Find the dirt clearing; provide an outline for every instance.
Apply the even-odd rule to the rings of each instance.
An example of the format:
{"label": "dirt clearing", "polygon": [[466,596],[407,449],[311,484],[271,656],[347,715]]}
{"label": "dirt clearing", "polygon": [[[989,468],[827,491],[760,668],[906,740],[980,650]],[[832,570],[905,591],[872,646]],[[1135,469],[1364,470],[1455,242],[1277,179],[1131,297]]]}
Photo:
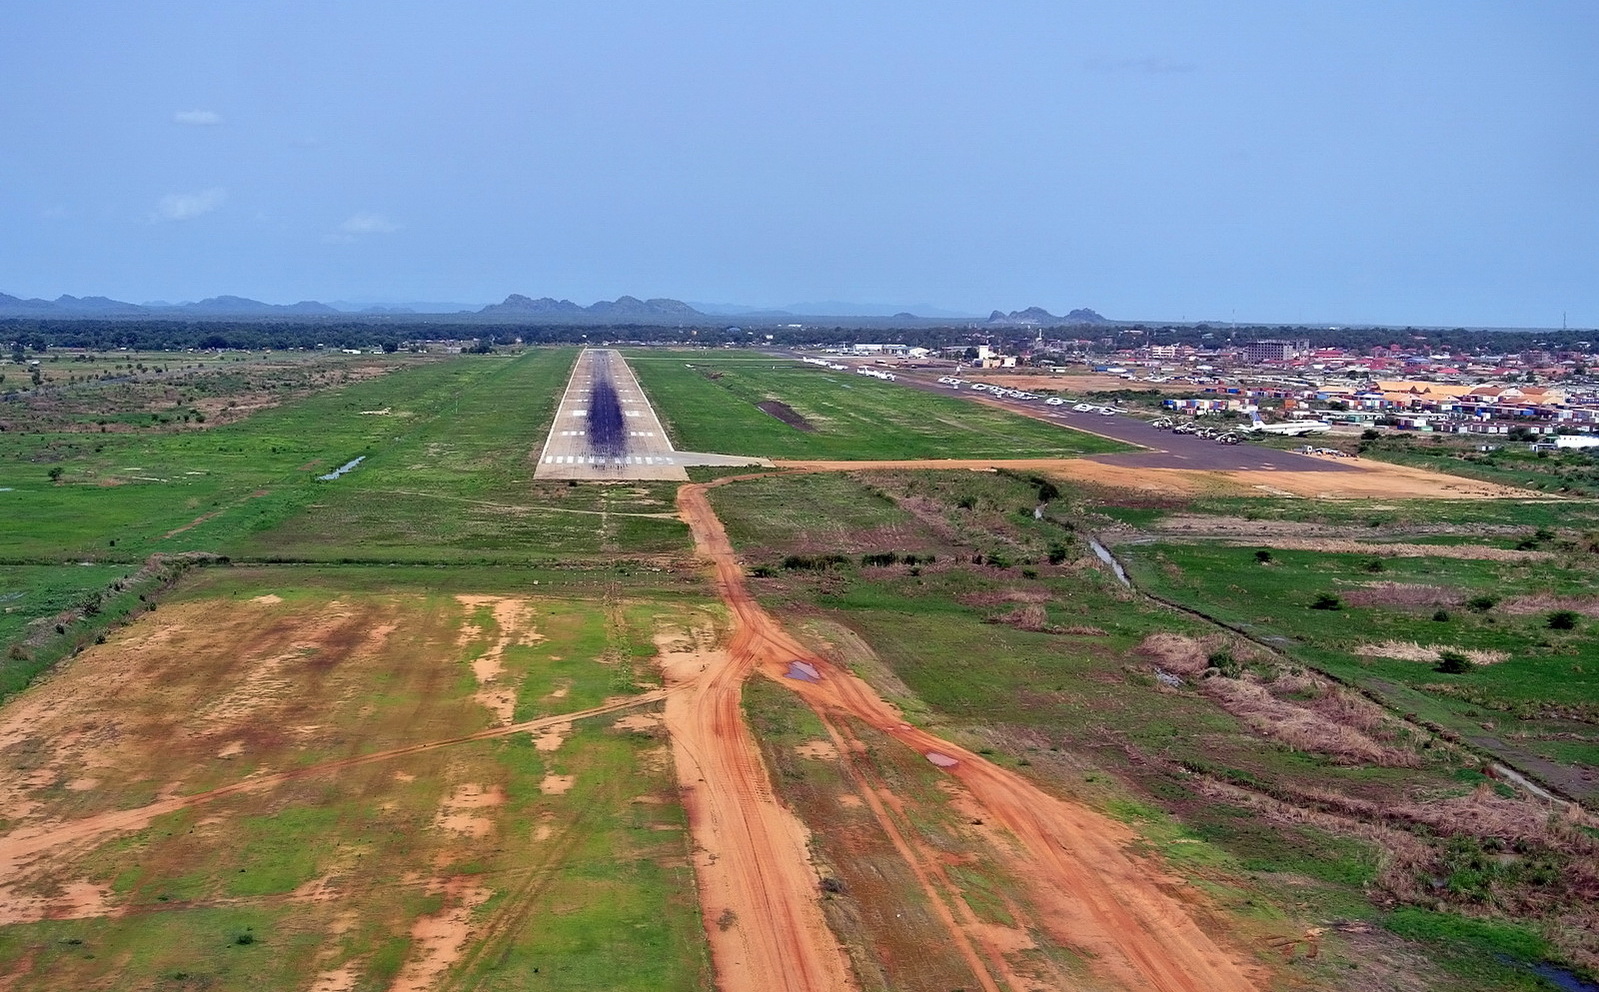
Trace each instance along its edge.
{"label": "dirt clearing", "polygon": [[817,429],[802,415],[785,403],[768,400],[755,405],[763,412],[802,432],[813,432]]}

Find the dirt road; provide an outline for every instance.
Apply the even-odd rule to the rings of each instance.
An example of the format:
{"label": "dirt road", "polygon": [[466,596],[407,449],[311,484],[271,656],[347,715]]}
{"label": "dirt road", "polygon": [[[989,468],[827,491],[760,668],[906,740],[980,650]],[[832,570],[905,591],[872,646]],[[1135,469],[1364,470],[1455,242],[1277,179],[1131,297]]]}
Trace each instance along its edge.
{"label": "dirt road", "polygon": [[701,487],[690,485],[679,490],[679,509],[694,528],[697,547],[717,566],[717,583],[733,613],[733,633],[724,648],[691,655],[699,664],[669,666],[665,674],[669,693],[663,717],[672,741],[677,772],[696,847],[696,875],[719,988],[724,992],[845,990],[855,987],[848,964],[820,909],[818,879],[809,862],[805,827],[773,794],[765,765],[741,711],[741,686],[764,658],[759,642],[761,611],[750,602],[725,595],[730,582],[742,584],[731,546]]}
{"label": "dirt road", "polygon": [[[689,803],[697,841],[711,845],[721,865],[720,847],[743,848],[760,842],[744,834],[711,836],[704,827],[704,810],[717,790],[760,797],[761,804],[772,803],[764,770],[739,710],[739,684],[755,667],[804,698],[836,734],[844,716],[853,716],[922,754],[953,758],[948,770],[980,805],[983,817],[1006,828],[1019,844],[1009,855],[1015,877],[1024,881],[1044,917],[1036,922],[1062,944],[1087,950],[1102,977],[1120,987],[1168,992],[1237,992],[1261,986],[1257,970],[1201,932],[1157,864],[1127,853],[1135,837],[1128,828],[1093,811],[1050,795],[1022,777],[908,724],[864,682],[832,666],[793,638],[751,598],[731,545],[705,494],[712,485],[684,485],[677,501],[701,552],[714,567],[717,587],[735,624],[723,668],[695,686],[694,706],[703,724],[691,743],[695,750],[729,750],[711,771],[736,776],[712,781]],[[838,955],[830,936],[808,924],[796,931],[784,918],[751,918],[767,900],[751,898],[738,918],[745,942],[766,945],[764,954],[776,962],[795,955],[820,963]],[[974,978],[987,989],[1016,984],[1005,966],[957,914],[943,914],[952,939],[974,965]],[[723,990],[767,987],[742,985],[723,965],[728,940],[713,929],[709,911],[706,916]],[[798,897],[814,908],[817,899],[812,878],[784,878],[793,888],[784,910]],[[924,885],[934,885],[918,855],[901,840],[896,846]],[[821,677],[815,683],[783,677],[796,659],[811,664]],[[755,893],[768,884],[769,862],[760,876],[725,884]],[[819,989],[839,986],[813,983],[802,987]]]}

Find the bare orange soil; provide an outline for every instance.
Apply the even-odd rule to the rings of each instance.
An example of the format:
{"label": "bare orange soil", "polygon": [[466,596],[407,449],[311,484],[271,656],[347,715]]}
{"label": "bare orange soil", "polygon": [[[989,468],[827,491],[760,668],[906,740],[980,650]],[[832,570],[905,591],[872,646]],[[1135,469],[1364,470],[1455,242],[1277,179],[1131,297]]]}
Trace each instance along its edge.
{"label": "bare orange soil", "polygon": [[[669,695],[664,715],[697,854],[695,864],[706,931],[720,988],[725,992],[839,990],[855,988],[848,963],[820,910],[817,877],[809,862],[806,829],[773,794],[762,758],[741,711],[741,686],[761,660],[755,632],[731,598],[736,617],[732,637],[723,649],[664,655]],[[733,561],[733,550],[698,486],[682,487],[678,505],[693,528],[699,549],[719,564]]]}
{"label": "bare orange soil", "polygon": [[[748,873],[747,878],[718,883],[742,893],[738,943],[718,932],[708,911],[707,928],[724,990],[771,988],[779,976],[810,968],[816,979],[783,987],[830,988],[838,984],[842,959],[832,938],[808,917],[794,925],[793,902],[815,905],[814,881],[795,858],[774,881],[772,863],[762,861],[763,833],[789,834],[788,824],[739,812],[739,829],[729,832],[725,821],[709,820],[719,791],[746,798],[744,808],[771,805],[770,785],[739,711],[740,683],[755,668],[801,695],[822,718],[840,752],[856,746],[843,728],[847,717],[858,719],[940,764],[967,792],[985,820],[1005,828],[1015,843],[999,848],[1042,916],[1035,922],[1061,944],[1086,951],[1098,973],[1118,987],[1173,992],[1235,992],[1260,987],[1263,975],[1199,928],[1157,864],[1127,853],[1136,838],[1128,828],[1086,808],[1050,795],[1028,780],[907,723],[864,682],[826,662],[790,636],[752,599],[727,536],[704,494],[708,485],[687,485],[679,492],[679,506],[700,551],[713,564],[718,591],[732,612],[734,626],[725,659],[695,687],[696,724],[682,729],[687,747],[700,754],[700,766],[718,776],[688,802],[696,838],[717,856],[737,859],[729,873]],[[902,835],[883,805],[898,799],[866,778],[862,763],[854,763],[858,791],[936,906],[951,940],[983,988],[1022,987],[992,929],[980,926],[931,857]],[[740,954],[757,954],[775,966],[752,985],[728,965]],[[784,677],[795,660],[811,665],[820,678],[814,683]]]}
{"label": "bare orange soil", "polygon": [[1276,495],[1337,499],[1378,498],[1462,499],[1527,498],[1538,495],[1513,488],[1386,463],[1363,462],[1349,466],[1351,471],[1330,472],[1254,471],[1217,471],[1118,465],[1077,458],[1063,459],[972,459],[824,461],[779,461],[777,468],[805,471],[915,470],[920,469],[990,471],[1001,468],[1042,473],[1059,478],[1165,495]]}

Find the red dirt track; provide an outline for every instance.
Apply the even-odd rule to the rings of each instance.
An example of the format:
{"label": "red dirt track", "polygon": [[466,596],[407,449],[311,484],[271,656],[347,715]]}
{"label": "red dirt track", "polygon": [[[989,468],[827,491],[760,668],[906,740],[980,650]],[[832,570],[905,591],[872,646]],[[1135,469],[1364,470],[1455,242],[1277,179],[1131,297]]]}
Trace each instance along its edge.
{"label": "red dirt track", "polygon": [[[793,872],[782,872],[783,894],[772,889],[773,865],[762,852],[784,846],[755,835],[767,818],[745,816],[730,832],[721,805],[733,798],[746,807],[776,804],[758,751],[739,710],[742,680],[757,669],[799,695],[818,713],[844,752],[843,717],[854,717],[920,753],[938,752],[958,762],[947,771],[975,798],[985,820],[1005,828],[1018,842],[1008,867],[1024,883],[1041,918],[1034,922],[1062,944],[1087,951],[1100,977],[1118,987],[1166,992],[1238,992],[1262,986],[1260,970],[1201,932],[1180,899],[1167,890],[1182,883],[1162,875],[1159,865],[1127,853],[1136,837],[1128,828],[1087,808],[1056,798],[1024,778],[903,721],[865,682],[835,667],[790,636],[751,596],[725,531],[706,498],[706,489],[734,479],[681,487],[677,503],[700,551],[713,564],[718,591],[733,615],[733,630],[724,663],[693,686],[694,728],[672,727],[674,737],[686,730],[706,785],[686,797],[696,840],[722,858],[736,856],[727,875],[753,869],[749,878],[721,883],[744,891],[747,898],[736,905],[742,947],[736,947],[715,927],[709,901],[705,919],[723,992],[776,988],[819,989],[849,987],[836,941],[819,921],[819,911],[795,925],[796,900],[814,910],[818,901],[815,877],[800,855]],[[1022,987],[999,949],[987,942],[959,897],[933,863],[896,829],[876,799],[881,787],[864,781],[858,765],[850,775],[920,884],[940,903],[956,907],[938,915],[982,988]],[[814,665],[822,678],[815,683],[783,677],[791,661]],[[753,972],[728,966],[735,952],[772,962],[771,967]]]}

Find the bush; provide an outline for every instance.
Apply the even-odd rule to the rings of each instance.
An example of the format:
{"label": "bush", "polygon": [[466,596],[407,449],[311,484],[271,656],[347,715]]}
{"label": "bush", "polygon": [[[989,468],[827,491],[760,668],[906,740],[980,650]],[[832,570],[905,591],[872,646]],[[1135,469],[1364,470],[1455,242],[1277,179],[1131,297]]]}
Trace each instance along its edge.
{"label": "bush", "polygon": [[1571,630],[1576,627],[1579,614],[1571,610],[1558,610],[1549,614],[1547,618],[1547,628],[1558,630]]}
{"label": "bush", "polygon": [[1065,544],[1060,542],[1055,542],[1050,545],[1048,549],[1047,556],[1049,563],[1053,565],[1059,565],[1065,562],[1069,554],[1069,550]]}
{"label": "bush", "polygon": [[1491,609],[1498,603],[1498,598],[1490,595],[1478,595],[1468,600],[1465,604],[1469,610],[1479,613],[1484,613]]}
{"label": "bush", "polygon": [[1254,552],[1254,557],[1257,563],[1264,564],[1270,563],[1273,559],[1272,553],[1268,550],[1261,549]]}
{"label": "bush", "polygon": [[1220,675],[1229,678],[1237,678],[1243,673],[1240,665],[1228,650],[1222,649],[1210,653],[1207,658],[1207,667],[1217,669]]}
{"label": "bush", "polygon": [[1363,563],[1362,567],[1363,571],[1370,573],[1380,573],[1386,570],[1385,564],[1381,559],[1373,558]]}
{"label": "bush", "polygon": [[1341,600],[1337,595],[1329,593],[1319,593],[1310,608],[1320,610],[1330,610],[1334,611],[1343,609],[1343,604]]}
{"label": "bush", "polygon": [[1432,620],[1438,622],[1447,622],[1451,619],[1449,613],[1445,610],[1439,608],[1432,616]]}
{"label": "bush", "polygon": [[1447,674],[1461,674],[1471,671],[1474,666],[1470,659],[1458,652],[1451,650],[1444,650],[1439,652],[1440,660],[1434,668],[1434,671]]}

